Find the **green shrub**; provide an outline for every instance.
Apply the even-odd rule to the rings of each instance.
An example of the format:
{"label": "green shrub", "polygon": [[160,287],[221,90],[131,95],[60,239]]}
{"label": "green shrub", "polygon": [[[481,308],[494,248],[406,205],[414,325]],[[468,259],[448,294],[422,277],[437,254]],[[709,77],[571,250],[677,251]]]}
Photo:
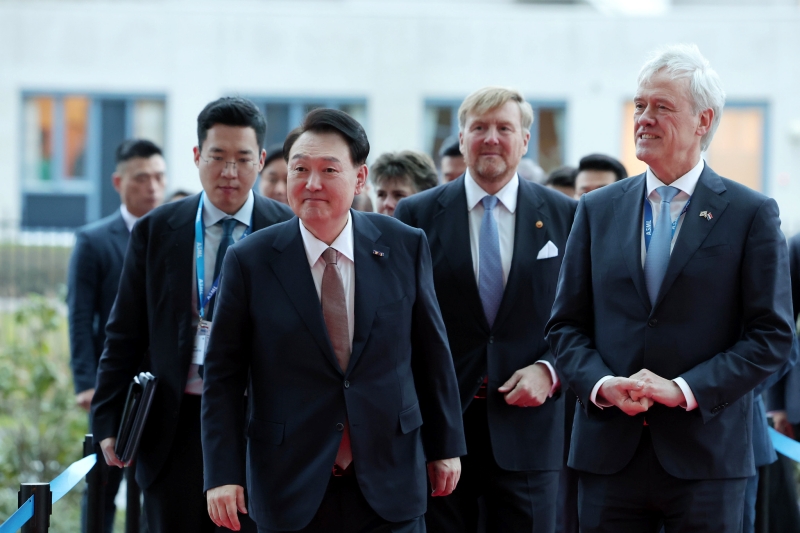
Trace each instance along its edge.
{"label": "green shrub", "polygon": [[[66,318],[52,302],[40,296],[33,295],[26,299],[15,313],[0,313],[0,523],[17,509],[17,491],[21,482],[49,482],[82,456],[82,442],[87,429],[87,415],[75,405],[70,368]],[[81,485],[54,505],[50,531],[55,533],[79,531]]]}

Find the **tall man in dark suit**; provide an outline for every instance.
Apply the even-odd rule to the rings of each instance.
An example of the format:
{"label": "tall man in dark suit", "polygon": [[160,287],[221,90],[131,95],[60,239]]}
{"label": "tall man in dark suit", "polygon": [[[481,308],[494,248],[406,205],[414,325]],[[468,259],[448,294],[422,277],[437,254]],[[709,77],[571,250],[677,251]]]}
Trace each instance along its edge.
{"label": "tall man in dark suit", "polygon": [[520,179],[515,171],[527,148],[533,116],[531,107],[517,91],[489,86],[468,96],[459,108],[460,146],[467,163],[467,172],[453,182],[400,201],[394,214],[400,221],[424,229],[431,244],[436,292],[446,327],[459,383],[468,453],[463,462],[463,479],[452,496],[430,502],[426,519],[430,531],[451,533],[475,531],[479,520],[478,499],[484,498],[488,532],[554,531],[558,476],[563,461],[564,409],[552,356],[543,334],[555,293],[555,286],[566,241],[572,224],[576,202],[551,189]]}
{"label": "tall man in dark suit", "polygon": [[[425,532],[426,468],[435,496],[449,494],[459,481],[460,457],[465,451],[456,380],[444,327],[434,293],[426,235],[384,215],[363,213],[350,209],[354,195],[362,192],[367,176],[368,141],[362,126],[342,111],[321,108],[306,115],[298,136],[288,138],[283,151],[289,165],[288,198],[297,218],[259,233],[231,249],[225,261],[223,282],[206,362],[202,422],[208,510],[215,523],[238,531],[237,509],[244,512],[243,489],[246,482],[250,496],[249,509],[261,533],[276,531],[315,533]],[[250,411],[245,455],[242,394],[247,388]]]}
{"label": "tall man in dark suit", "polygon": [[[254,231],[288,219],[292,213],[282,204],[253,194],[251,189],[264,160],[265,120],[253,102],[239,98],[222,98],[207,105],[198,117],[198,145],[194,149],[194,158],[204,192],[161,207],[140,220],[133,229],[123,268],[120,289],[106,329],[106,345],[100,362],[96,392],[92,403],[94,436],[110,465],[123,466],[113,451],[129,382],[148,352],[150,368],[159,381],[152,409],[139,448],[136,478],[143,489],[145,511],[150,533],[185,531],[200,532],[215,530],[208,516],[203,491],[203,471],[200,435],[200,401],[204,347],[214,310],[214,289],[226,247]],[[248,521],[251,532],[256,527]]]}
{"label": "tall man in dark suit", "polygon": [[579,506],[581,532],[656,532],[663,524],[666,532],[705,531],[736,533],[740,532],[746,477],[755,474],[752,441],[752,389],[783,365],[790,351],[793,332],[787,251],[775,201],[714,173],[701,158],[718,124],[725,98],[718,77],[694,45],[677,45],[660,50],[643,66],[635,99],[635,140],[637,157],[648,164],[647,172],[582,196],[567,247],[547,336],[564,379],[577,394],[581,407],[576,414],[568,465],[580,471]]}
{"label": "tall man in dark suit", "polygon": [[[68,291],[69,325],[71,360],[77,404],[88,412],[94,394],[97,370],[105,339],[105,327],[116,297],[125,253],[133,223],[162,203],[166,181],[166,165],[160,148],[149,140],[134,139],[125,141],[116,149],[116,168],[112,178],[113,185],[120,195],[121,204],[119,210],[107,217],[78,230],[68,272]],[[114,501],[122,476],[122,470],[111,470],[105,489],[105,531],[110,533],[113,528],[115,509]],[[85,505],[81,519],[85,520]]]}

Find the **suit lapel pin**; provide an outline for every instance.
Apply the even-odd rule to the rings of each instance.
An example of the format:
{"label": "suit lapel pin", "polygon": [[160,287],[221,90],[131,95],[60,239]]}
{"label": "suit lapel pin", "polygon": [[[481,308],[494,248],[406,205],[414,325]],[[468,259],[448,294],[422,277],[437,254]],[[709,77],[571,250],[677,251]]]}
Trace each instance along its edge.
{"label": "suit lapel pin", "polygon": [[544,225],[542,221],[537,221],[535,224],[536,228],[541,229]]}
{"label": "suit lapel pin", "polygon": [[706,220],[710,220],[709,221],[713,219],[713,214],[707,211],[701,211],[699,214],[700,217],[706,218]]}
{"label": "suit lapel pin", "polygon": [[377,250],[374,250],[372,251],[373,255],[380,257],[384,257],[385,253]]}

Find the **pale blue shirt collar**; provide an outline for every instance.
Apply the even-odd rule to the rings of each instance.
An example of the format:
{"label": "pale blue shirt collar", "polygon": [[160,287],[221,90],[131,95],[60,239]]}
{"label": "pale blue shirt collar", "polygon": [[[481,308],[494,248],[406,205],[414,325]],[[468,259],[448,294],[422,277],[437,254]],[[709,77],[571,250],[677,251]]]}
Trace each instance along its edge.
{"label": "pale blue shirt collar", "polygon": [[131,231],[134,224],[140,218],[133,215],[129,212],[124,204],[120,204],[120,209],[121,215],[124,221],[129,232]]}
{"label": "pale blue shirt collar", "polygon": [[[688,172],[669,185],[691,196],[694,191],[704,168],[704,159],[701,157],[698,163]],[[660,181],[648,166],[646,174],[647,195],[650,196],[656,188],[666,185]]]}
{"label": "pale blue shirt collar", "polygon": [[[203,221],[206,228],[210,227],[222,220],[230,216],[212,204],[207,195],[203,204]],[[243,205],[232,217],[246,226],[250,226],[254,207],[254,192],[250,190],[247,199]]]}
{"label": "pale blue shirt collar", "polygon": [[[519,186],[519,175],[515,173],[511,180],[501,189],[495,195],[510,213],[514,213],[517,205],[517,197]],[[468,168],[465,175],[465,185],[467,205],[469,212],[486,196],[490,195],[473,179]]]}
{"label": "pale blue shirt collar", "polygon": [[[303,224],[301,219],[298,219],[302,238],[307,257],[310,267],[314,267],[322,254],[329,246],[325,243],[314,236]],[[353,226],[351,213],[348,211],[347,223],[341,232],[330,246],[346,257],[354,264],[353,237]]]}

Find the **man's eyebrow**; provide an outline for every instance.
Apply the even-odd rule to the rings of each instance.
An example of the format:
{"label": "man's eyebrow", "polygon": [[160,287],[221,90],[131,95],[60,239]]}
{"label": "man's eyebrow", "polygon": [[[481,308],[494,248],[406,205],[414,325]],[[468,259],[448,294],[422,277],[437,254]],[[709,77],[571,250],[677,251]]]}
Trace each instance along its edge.
{"label": "man's eyebrow", "polygon": [[[335,157],[330,156],[328,157],[321,157],[322,160],[337,163],[342,163],[339,159]],[[306,154],[301,153],[297,153],[290,159],[293,161],[298,159],[302,159],[308,157]]]}

